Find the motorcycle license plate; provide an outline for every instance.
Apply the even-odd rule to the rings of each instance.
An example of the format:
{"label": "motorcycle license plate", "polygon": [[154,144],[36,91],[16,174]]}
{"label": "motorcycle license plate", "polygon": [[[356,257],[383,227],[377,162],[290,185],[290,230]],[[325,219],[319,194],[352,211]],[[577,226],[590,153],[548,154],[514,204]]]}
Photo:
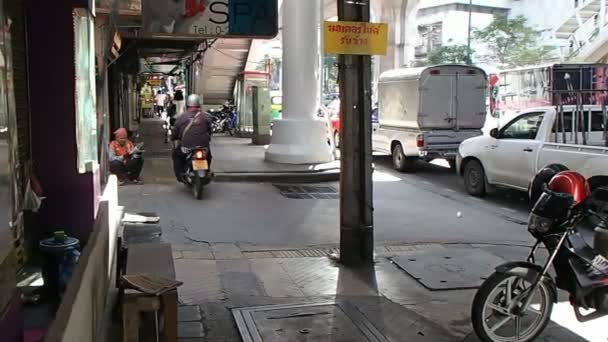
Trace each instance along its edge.
{"label": "motorcycle license plate", "polygon": [[194,172],[195,171],[204,170],[208,170],[209,168],[207,160],[193,160],[192,163]]}

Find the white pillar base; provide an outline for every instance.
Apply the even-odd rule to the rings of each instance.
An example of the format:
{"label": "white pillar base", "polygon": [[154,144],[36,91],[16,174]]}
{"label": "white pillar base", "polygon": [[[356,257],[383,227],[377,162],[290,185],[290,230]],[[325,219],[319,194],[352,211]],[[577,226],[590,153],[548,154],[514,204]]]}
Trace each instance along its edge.
{"label": "white pillar base", "polygon": [[286,164],[316,164],[327,163],[333,161],[333,155],[330,147],[327,142],[327,129],[324,121],[304,120],[284,119],[274,121],[273,126],[271,143],[268,147],[265,154],[265,159],[272,162]]}

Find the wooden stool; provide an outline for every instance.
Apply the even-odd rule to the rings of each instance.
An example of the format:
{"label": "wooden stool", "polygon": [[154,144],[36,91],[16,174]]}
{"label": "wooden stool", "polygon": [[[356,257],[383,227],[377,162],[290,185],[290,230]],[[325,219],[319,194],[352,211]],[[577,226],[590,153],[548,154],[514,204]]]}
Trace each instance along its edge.
{"label": "wooden stool", "polygon": [[[145,312],[155,312],[157,328],[161,330],[161,334],[166,342],[177,342],[177,321],[178,303],[177,290],[170,291],[160,296],[148,295],[132,289],[124,289],[123,300],[123,342],[139,342],[140,313]],[[162,243],[135,244],[128,247],[127,258],[126,275],[147,274],[154,274],[169,279],[175,279],[175,273],[171,245]],[[162,323],[159,328],[158,313],[162,315]]]}

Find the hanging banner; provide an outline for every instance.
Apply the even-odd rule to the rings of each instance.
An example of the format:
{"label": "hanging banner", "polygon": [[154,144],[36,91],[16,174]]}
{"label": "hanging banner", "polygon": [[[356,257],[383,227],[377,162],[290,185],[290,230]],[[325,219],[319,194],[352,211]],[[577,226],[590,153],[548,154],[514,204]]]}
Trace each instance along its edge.
{"label": "hanging banner", "polygon": [[324,22],[324,47],[325,53],[359,55],[386,55],[387,51],[388,33],[388,25],[383,23],[352,22],[342,21],[337,22]]}
{"label": "hanging banner", "polygon": [[238,37],[251,38],[274,38],[278,32],[278,0],[144,0],[143,7],[144,34],[149,37],[178,37],[222,38]]}

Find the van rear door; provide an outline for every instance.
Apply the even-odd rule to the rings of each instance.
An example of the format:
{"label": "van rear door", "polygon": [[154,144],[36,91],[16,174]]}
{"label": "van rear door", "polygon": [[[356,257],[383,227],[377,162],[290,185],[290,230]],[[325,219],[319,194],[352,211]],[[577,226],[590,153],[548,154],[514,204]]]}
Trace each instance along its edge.
{"label": "van rear door", "polygon": [[423,71],[419,79],[420,101],[419,116],[418,121],[421,129],[481,129],[485,122],[486,107],[485,102],[487,80],[485,74],[481,69],[460,65],[443,65],[445,66],[432,67]]}
{"label": "van rear door", "polygon": [[418,117],[418,124],[421,129],[451,129],[455,127],[455,115],[453,101],[455,97],[455,80],[454,75],[441,68],[432,68],[423,71],[420,77],[419,83],[420,103]]}
{"label": "van rear door", "polygon": [[458,73],[456,76],[456,85],[457,94],[455,102],[456,114],[456,119],[455,128],[462,129],[480,129],[484,126],[486,117],[486,95],[487,81],[484,73],[479,70],[471,68],[464,73]]}

